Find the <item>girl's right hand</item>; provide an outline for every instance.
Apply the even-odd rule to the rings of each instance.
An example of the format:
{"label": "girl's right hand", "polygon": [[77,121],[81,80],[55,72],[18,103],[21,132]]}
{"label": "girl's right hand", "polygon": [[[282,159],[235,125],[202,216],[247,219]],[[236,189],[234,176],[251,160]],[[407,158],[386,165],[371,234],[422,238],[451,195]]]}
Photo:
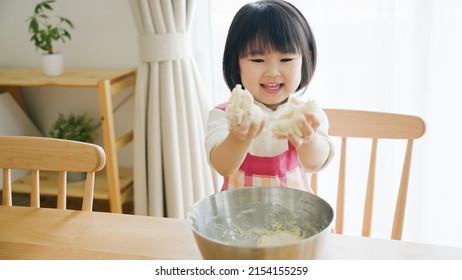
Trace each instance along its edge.
{"label": "girl's right hand", "polygon": [[265,121],[261,121],[259,124],[250,122],[249,116],[245,116],[239,124],[237,117],[231,118],[229,122],[229,135],[235,139],[242,141],[246,141],[251,140],[257,137],[263,130],[265,125]]}

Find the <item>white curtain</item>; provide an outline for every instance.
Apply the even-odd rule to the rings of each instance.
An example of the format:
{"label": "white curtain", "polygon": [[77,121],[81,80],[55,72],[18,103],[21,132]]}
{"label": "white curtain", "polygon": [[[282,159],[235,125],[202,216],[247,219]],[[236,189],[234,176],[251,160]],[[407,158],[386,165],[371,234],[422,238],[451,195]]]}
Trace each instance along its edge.
{"label": "white curtain", "polygon": [[193,57],[190,31],[195,5],[194,0],[131,0],[131,9],[139,34],[139,45],[141,64],[138,69],[135,103],[134,162],[134,196],[135,214],[184,218],[190,206],[196,201],[216,191],[217,187],[215,175],[208,165],[203,146],[205,134],[205,123],[208,111],[205,99],[205,91]]}
{"label": "white curtain", "polygon": [[[306,94],[325,107],[383,111],[418,115],[425,119],[427,130],[423,138],[415,141],[403,240],[462,247],[462,185],[460,175],[462,152],[462,130],[458,128],[462,115],[460,96],[462,92],[461,74],[462,51],[462,1],[458,0],[289,0],[305,15],[313,30],[318,46],[318,62],[315,74]],[[248,0],[226,1],[212,1],[212,21],[215,63],[213,73],[216,84],[213,100],[217,104],[229,98],[229,91],[223,81],[220,62],[227,30],[236,11]],[[335,206],[334,194],[337,162],[333,163],[321,173],[320,194]],[[358,202],[349,204],[346,218],[350,221],[356,217],[352,228],[344,228],[347,234],[359,234],[361,214],[354,212],[363,205],[358,197]],[[374,215],[380,220],[373,225],[373,235],[386,238],[390,234],[388,230],[389,214],[375,211]],[[395,187],[397,182],[391,182],[389,173],[401,167],[387,164],[384,174],[377,175],[377,183]],[[376,203],[381,204],[383,196],[392,196],[389,187],[382,193],[376,193]],[[353,157],[360,157],[365,149],[360,145],[357,149],[348,153]],[[395,153],[387,151],[380,159],[390,159]],[[352,181],[362,180],[365,184],[366,178],[351,176]],[[354,168],[362,168],[358,163]]]}

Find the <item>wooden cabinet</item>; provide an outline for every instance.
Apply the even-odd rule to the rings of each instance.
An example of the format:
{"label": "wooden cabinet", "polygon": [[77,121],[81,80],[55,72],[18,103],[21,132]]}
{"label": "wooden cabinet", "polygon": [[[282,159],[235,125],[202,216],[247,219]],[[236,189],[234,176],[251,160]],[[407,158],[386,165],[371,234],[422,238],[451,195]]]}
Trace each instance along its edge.
{"label": "wooden cabinet", "polygon": [[[133,130],[129,131],[118,137],[115,130],[112,99],[118,93],[129,91],[134,94],[136,79],[136,69],[68,69],[60,77],[49,77],[44,75],[40,69],[20,68],[0,68],[0,89],[9,91],[20,105],[25,109],[19,87],[30,86],[77,87],[94,88],[98,90],[99,96],[103,144],[107,159],[105,170],[96,176],[95,199],[109,199],[110,212],[122,213],[122,204],[133,195],[133,168],[119,168],[117,152],[128,144],[133,141]],[[41,194],[52,195],[57,194],[57,186],[53,183],[56,179],[53,173],[44,173],[41,177]],[[16,181],[13,187],[13,192],[30,193],[29,180],[23,177]],[[83,192],[83,183],[68,183],[68,196],[82,197]]]}

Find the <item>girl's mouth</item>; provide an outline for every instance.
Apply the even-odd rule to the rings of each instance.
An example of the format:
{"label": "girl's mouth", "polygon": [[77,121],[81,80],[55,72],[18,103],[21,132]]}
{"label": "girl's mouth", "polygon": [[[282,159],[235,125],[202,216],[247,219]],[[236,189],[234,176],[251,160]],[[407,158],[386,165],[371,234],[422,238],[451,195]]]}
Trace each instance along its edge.
{"label": "girl's mouth", "polygon": [[281,83],[265,83],[260,85],[265,89],[266,92],[271,93],[278,93],[281,89],[283,86],[283,84]]}

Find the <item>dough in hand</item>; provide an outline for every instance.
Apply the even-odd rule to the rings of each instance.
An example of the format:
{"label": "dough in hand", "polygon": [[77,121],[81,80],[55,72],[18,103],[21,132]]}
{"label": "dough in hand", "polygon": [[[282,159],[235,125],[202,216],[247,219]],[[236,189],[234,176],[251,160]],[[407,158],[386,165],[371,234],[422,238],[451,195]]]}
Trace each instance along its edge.
{"label": "dough in hand", "polygon": [[288,108],[285,112],[281,113],[277,120],[275,122],[271,129],[272,133],[277,136],[282,137],[287,137],[289,133],[293,133],[299,136],[302,136],[302,132],[299,126],[299,121],[306,117],[303,115],[306,113],[314,113],[317,107],[316,103],[312,99],[307,102],[302,102],[298,103],[291,100]]}
{"label": "dough in hand", "polygon": [[230,99],[225,111],[227,119],[230,120],[237,117],[237,124],[242,124],[245,116],[248,116],[248,120],[252,123],[258,124],[266,119],[266,115],[261,109],[261,108],[254,104],[254,99],[251,93],[247,90],[241,88],[243,87],[238,83],[232,91]]}

